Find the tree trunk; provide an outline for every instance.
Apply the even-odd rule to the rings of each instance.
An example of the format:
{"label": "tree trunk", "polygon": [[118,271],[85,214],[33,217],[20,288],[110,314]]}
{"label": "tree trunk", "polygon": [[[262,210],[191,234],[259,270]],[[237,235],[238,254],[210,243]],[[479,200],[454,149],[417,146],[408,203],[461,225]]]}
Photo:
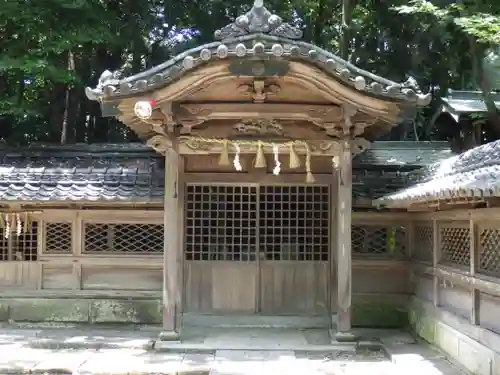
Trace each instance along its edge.
{"label": "tree trunk", "polygon": [[355,0],[342,0],[342,32],[340,44],[340,54],[343,59],[347,61],[349,58],[350,53],[351,35],[351,31],[352,15],[354,8],[356,4]]}
{"label": "tree trunk", "polygon": [[[68,83],[66,88],[65,101],[65,105],[61,133],[60,143],[63,145],[67,143],[68,133],[69,110],[72,87],[72,84]],[[72,51],[68,51],[68,72],[72,73],[74,70],[74,59]]]}

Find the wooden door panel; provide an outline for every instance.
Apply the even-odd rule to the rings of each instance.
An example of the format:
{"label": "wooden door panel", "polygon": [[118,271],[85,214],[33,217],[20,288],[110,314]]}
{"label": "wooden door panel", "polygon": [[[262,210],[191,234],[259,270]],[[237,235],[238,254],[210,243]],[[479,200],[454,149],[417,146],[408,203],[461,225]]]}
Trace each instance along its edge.
{"label": "wooden door panel", "polygon": [[328,262],[266,262],[261,267],[260,306],[262,313],[271,314],[292,314],[296,315],[307,314],[323,314],[328,312],[329,307],[328,284],[329,267]]}

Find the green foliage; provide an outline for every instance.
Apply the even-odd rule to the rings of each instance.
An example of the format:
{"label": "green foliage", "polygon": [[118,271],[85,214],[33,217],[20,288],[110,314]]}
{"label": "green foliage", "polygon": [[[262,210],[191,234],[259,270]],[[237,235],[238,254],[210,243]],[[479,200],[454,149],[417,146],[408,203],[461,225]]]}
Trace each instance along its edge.
{"label": "green foliage", "polygon": [[429,15],[433,17],[437,20],[444,23],[452,23],[459,27],[465,33],[476,38],[478,42],[490,44],[500,44],[500,3],[494,0],[472,3],[452,4],[444,6],[440,6],[426,0],[412,0],[406,5],[394,7],[400,14],[412,14]]}
{"label": "green foliage", "polygon": [[[95,85],[103,70],[123,69],[124,74],[132,74],[160,63],[190,47],[213,40],[213,31],[227,24],[251,6],[251,0],[0,0],[0,138],[13,143],[42,142],[60,142],[63,124],[67,127],[67,142],[119,142],[134,139],[115,119],[102,119],[98,104],[86,100],[83,87]],[[435,97],[443,95],[448,88],[460,89],[477,87],[477,78],[472,70],[478,53],[483,54],[491,44],[500,42],[500,1],[486,0],[473,4],[450,5],[445,0],[430,2],[422,0],[385,2],[369,0],[358,0],[347,3],[352,11],[352,20],[342,28],[342,0],[266,0],[266,6],[286,19],[304,27],[304,39],[335,52],[347,46],[349,59],[361,68],[397,81],[405,81],[407,74],[414,75],[423,91],[434,91]],[[439,136],[425,127],[436,106],[420,113],[415,126],[407,124],[389,135],[390,139],[415,138],[415,130],[421,140]],[[470,37],[482,45],[474,54],[469,47]],[[181,32],[184,38],[179,41],[172,37]]]}

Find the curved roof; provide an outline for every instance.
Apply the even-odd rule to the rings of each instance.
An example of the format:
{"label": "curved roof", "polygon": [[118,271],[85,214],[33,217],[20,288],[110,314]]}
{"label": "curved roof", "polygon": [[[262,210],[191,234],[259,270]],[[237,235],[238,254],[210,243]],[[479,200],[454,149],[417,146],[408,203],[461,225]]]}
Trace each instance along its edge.
{"label": "curved roof", "polygon": [[378,205],[405,207],[415,203],[422,203],[439,200],[462,198],[500,197],[500,140],[499,140],[469,150],[459,155],[451,157],[431,165],[420,172],[415,185],[395,193],[377,199],[374,203]]}
{"label": "curved roof", "polygon": [[[194,69],[218,60],[241,60],[246,59],[279,61],[283,60],[305,62],[319,68],[331,77],[345,85],[379,99],[412,105],[428,105],[431,99],[431,94],[425,95],[421,93],[413,78],[404,83],[397,83],[358,68],[337,56],[314,45],[299,40],[302,36],[302,31],[298,28],[283,22],[279,16],[272,14],[264,6],[262,0],[256,0],[250,12],[239,17],[232,23],[215,32],[215,37],[221,40],[191,49],[153,68],[126,78],[121,78],[119,73],[106,71],[101,75],[97,88],[86,87],[87,97],[92,100],[109,101],[143,94],[167,86]],[[278,68],[276,72],[261,71],[261,75],[286,75],[285,68]]]}

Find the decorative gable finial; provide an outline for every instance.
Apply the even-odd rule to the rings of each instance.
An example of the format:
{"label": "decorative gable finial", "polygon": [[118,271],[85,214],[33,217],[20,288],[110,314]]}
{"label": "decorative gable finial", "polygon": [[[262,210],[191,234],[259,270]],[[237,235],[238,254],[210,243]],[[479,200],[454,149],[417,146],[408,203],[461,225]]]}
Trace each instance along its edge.
{"label": "decorative gable finial", "polygon": [[301,39],[303,34],[300,29],[287,23],[283,22],[282,18],[277,15],[273,14],[265,8],[263,0],[255,0],[253,6],[249,12],[236,18],[235,22],[228,25],[218,30],[214,34],[216,39],[221,40],[257,33],[262,33],[294,40]]}

